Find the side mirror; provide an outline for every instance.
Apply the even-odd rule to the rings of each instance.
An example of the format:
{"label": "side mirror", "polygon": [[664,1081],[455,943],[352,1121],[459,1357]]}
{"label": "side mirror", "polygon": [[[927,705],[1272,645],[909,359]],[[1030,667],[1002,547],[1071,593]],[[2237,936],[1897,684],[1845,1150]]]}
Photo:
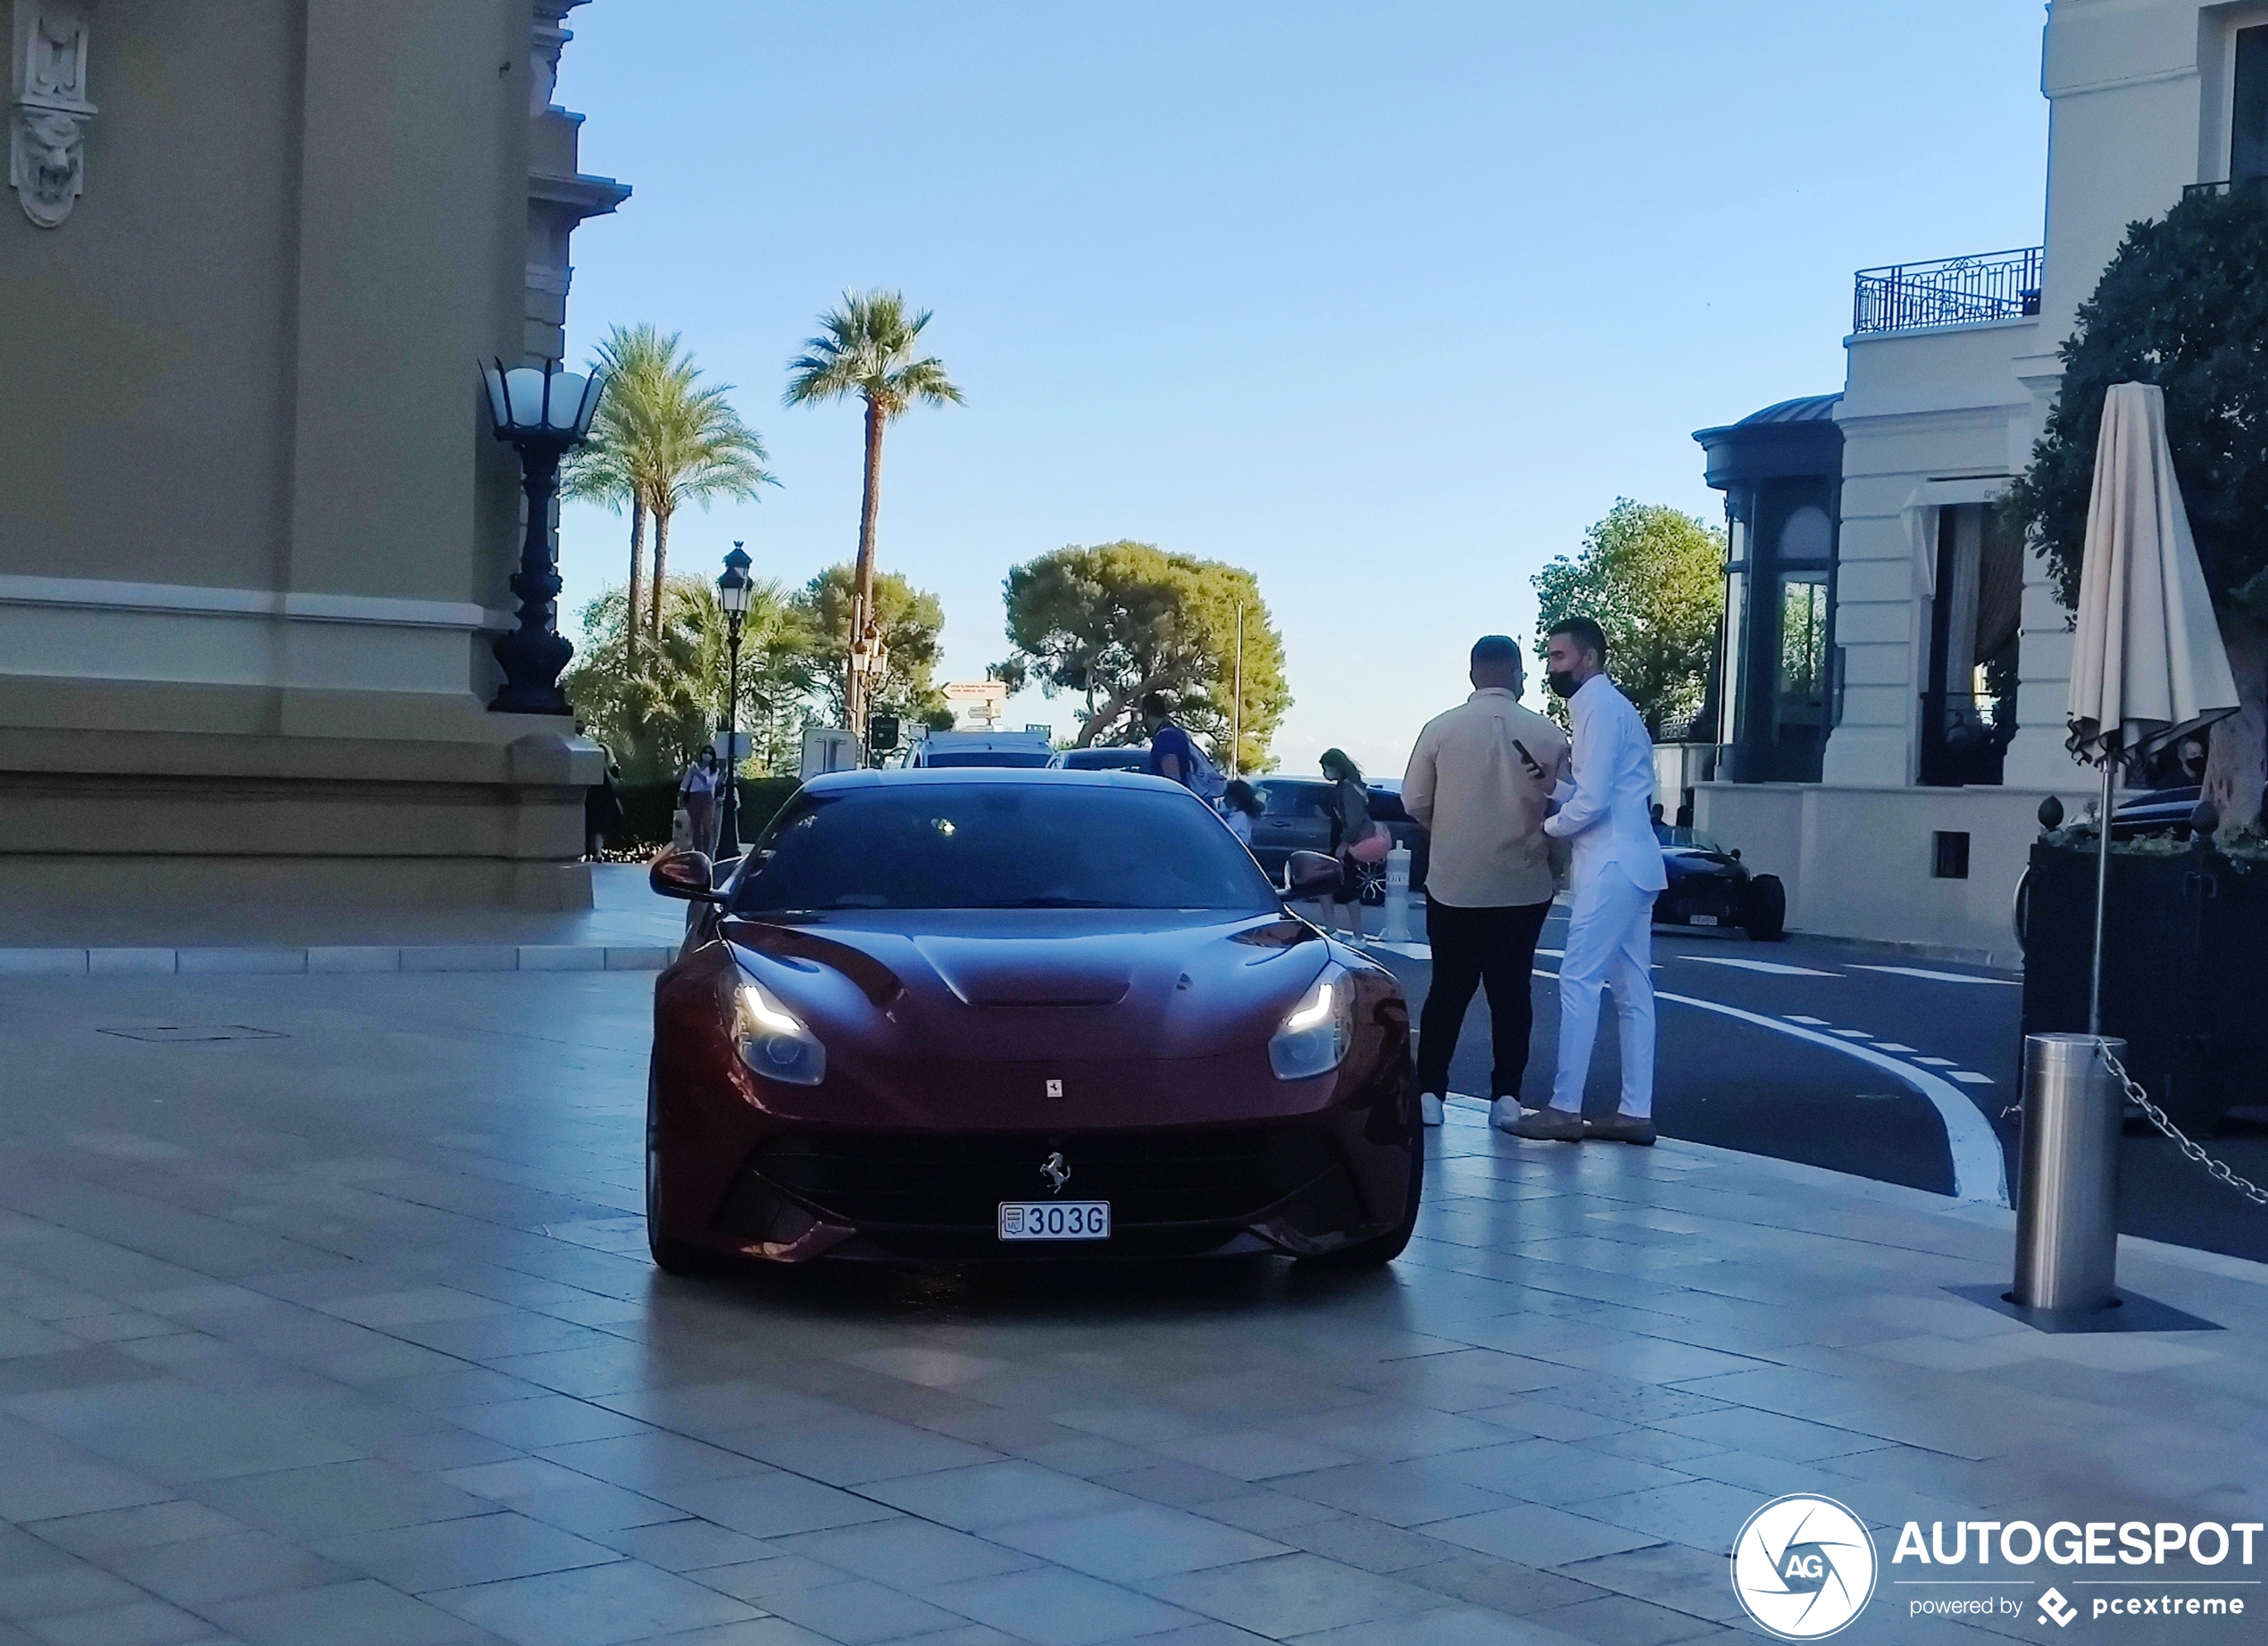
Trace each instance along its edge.
{"label": "side mirror", "polygon": [[721,904],[726,901],[725,893],[713,886],[714,866],[707,855],[696,851],[666,853],[654,861],[649,871],[649,883],[653,892],[664,897],[697,903]]}
{"label": "side mirror", "polygon": [[1286,864],[1285,893],[1291,898],[1313,898],[1335,893],[1342,876],[1338,858],[1326,854],[1303,850],[1291,853]]}

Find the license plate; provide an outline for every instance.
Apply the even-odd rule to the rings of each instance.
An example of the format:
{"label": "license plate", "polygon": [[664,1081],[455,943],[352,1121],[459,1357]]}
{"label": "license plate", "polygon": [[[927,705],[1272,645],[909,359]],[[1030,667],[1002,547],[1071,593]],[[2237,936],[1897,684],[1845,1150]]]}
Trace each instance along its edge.
{"label": "license plate", "polygon": [[1689,923],[1696,926],[1714,927],[1720,923],[1717,915],[1702,914],[1695,914],[1688,916]]}
{"label": "license plate", "polygon": [[1001,1202],[997,1208],[997,1235],[1001,1241],[1068,1241],[1108,1239],[1110,1232],[1110,1203],[1104,1201]]}

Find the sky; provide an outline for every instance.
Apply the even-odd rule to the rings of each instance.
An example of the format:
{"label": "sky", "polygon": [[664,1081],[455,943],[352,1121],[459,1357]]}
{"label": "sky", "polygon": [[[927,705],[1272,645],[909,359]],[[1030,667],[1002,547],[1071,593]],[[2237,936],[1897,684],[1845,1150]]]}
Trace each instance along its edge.
{"label": "sky", "polygon": [[[739,538],[763,574],[794,586],[856,549],[862,439],[855,405],[784,408],[785,364],[845,289],[890,287],[936,314],[924,338],[968,396],[964,406],[913,409],[887,436],[879,533],[880,563],[943,599],[946,680],[973,680],[1006,655],[1001,587],[1009,567],[1063,546],[1130,539],[1252,569],[1285,642],[1293,706],[1273,744],[1283,770],[1305,772],[1334,743],[1379,774],[1397,773],[1420,725],[1465,695],[1464,652],[1480,632],[1532,633],[1531,576],[1623,496],[1722,519],[1690,433],[1785,398],[1841,388],[1854,269],[2029,245],[2040,239],[2047,130],[2038,0],[1903,0],[1894,10],[1834,0],[1504,0],[1354,5],[1329,0],[771,4],[770,0],[598,0],[573,13],[557,98],[583,114],[582,168],[633,185],[627,205],[576,233],[569,349],[579,363],[616,322],[672,330],[763,438],[780,483],[760,501],[678,516],[671,569],[709,573]],[[577,505],[563,519],[563,623],[628,572],[627,519]],[[1070,703],[1027,691],[1008,721],[1074,727]]]}

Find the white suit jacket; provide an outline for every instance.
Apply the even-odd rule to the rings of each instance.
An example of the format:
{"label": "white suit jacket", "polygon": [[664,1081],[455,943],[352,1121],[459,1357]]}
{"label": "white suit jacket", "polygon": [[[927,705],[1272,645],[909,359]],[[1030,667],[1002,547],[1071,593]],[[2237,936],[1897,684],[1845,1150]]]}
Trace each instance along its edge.
{"label": "white suit jacket", "polygon": [[1655,785],[1651,738],[1630,702],[1602,674],[1589,680],[1568,700],[1572,728],[1572,778],[1558,788],[1559,810],[1543,824],[1546,832],[1572,841],[1572,879],[1578,890],[1606,865],[1618,866],[1639,890],[1659,891],[1667,885],[1659,841],[1653,830],[1650,811]]}

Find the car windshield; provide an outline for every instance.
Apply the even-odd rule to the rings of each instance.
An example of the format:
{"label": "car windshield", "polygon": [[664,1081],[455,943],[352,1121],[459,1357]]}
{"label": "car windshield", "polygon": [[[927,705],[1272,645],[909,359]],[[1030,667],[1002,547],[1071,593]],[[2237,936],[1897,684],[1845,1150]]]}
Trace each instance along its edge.
{"label": "car windshield", "polygon": [[855,909],[1102,908],[1275,911],[1279,898],[1246,849],[1193,796],[1075,783],[977,782],[887,784],[798,797],[768,830],[733,888],[730,909],[746,915]]}
{"label": "car windshield", "polygon": [[955,751],[933,752],[924,755],[922,765],[934,768],[958,767],[1003,767],[1036,768],[1046,767],[1050,762],[1050,751],[1044,749],[1006,749],[994,750],[966,749]]}

